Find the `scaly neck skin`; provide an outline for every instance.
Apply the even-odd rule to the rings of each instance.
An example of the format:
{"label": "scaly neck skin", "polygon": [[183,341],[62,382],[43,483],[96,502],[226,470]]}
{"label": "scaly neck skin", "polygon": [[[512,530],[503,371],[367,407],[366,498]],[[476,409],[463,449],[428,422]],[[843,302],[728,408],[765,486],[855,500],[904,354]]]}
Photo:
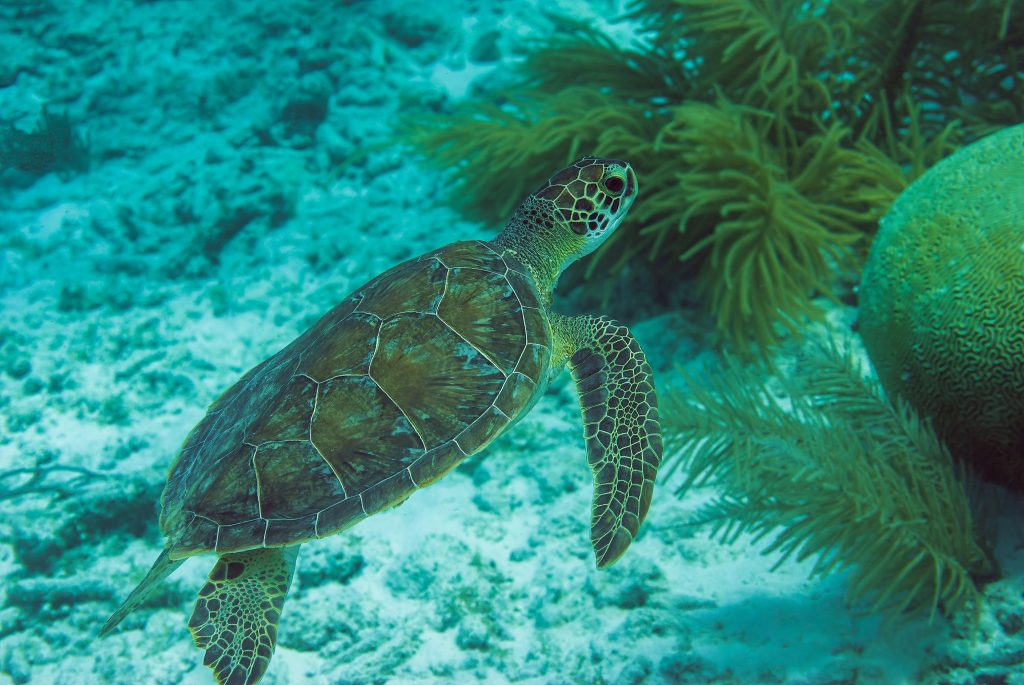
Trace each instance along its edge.
{"label": "scaly neck skin", "polygon": [[550,306],[554,289],[561,272],[570,259],[571,255],[563,240],[557,240],[555,231],[538,226],[525,215],[522,206],[513,216],[506,227],[493,242],[500,251],[508,252],[525,265],[533,278],[545,306]]}

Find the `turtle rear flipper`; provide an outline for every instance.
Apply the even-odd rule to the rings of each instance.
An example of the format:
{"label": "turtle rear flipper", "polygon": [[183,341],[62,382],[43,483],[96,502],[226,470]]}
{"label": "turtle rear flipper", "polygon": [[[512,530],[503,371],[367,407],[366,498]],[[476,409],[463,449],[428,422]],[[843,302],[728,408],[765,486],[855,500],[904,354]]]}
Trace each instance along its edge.
{"label": "turtle rear flipper", "polygon": [[196,646],[207,650],[203,663],[212,669],[218,683],[222,685],[251,685],[259,681],[267,669],[276,644],[278,622],[294,571],[298,545],[286,547],[264,548],[222,555],[209,575],[208,581],[199,593],[189,625]]}
{"label": "turtle rear flipper", "polygon": [[183,559],[172,560],[169,556],[169,548],[165,548],[155,562],[145,577],[122,604],[107,621],[101,630],[98,636],[103,637],[110,633],[125,617],[141,604],[155,587],[183,563]]}

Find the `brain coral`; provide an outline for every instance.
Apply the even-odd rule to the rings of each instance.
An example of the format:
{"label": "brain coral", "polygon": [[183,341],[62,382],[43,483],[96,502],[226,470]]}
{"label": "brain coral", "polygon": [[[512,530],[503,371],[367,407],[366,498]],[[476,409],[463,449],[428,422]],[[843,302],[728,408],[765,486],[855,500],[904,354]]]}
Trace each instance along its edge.
{"label": "brain coral", "polygon": [[993,134],[961,150],[934,166],[901,194],[883,220],[868,259],[860,289],[860,332],[883,386],[890,394],[901,395],[921,413],[930,416],[955,455],[965,458],[986,478],[1024,491],[1024,125],[1017,125]]}

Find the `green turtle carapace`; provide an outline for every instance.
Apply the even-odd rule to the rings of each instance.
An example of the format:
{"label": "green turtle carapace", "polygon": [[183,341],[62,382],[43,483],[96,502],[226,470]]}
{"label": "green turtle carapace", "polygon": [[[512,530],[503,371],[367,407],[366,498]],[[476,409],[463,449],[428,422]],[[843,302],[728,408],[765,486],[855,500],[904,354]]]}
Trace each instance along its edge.
{"label": "green turtle carapace", "polygon": [[521,203],[496,240],[458,242],[402,263],[360,287],[286,347],[245,374],[215,401],[184,442],[162,495],[160,525],[167,544],[150,571],[101,630],[105,636],[188,556],[211,552],[219,556],[198,598],[188,627],[220,684],[250,685],[262,679],[275,648],[277,628],[301,544],[343,531],[369,516],[395,506],[492,442],[528,412],[567,363],[579,392],[587,452],[594,479],[591,537],[598,567],[607,567],[626,552],[649,508],[662,447],[653,376],[642,349],[626,327],[604,317],[556,315],[549,306],[560,271],[601,244],[621,222],[639,192],[635,173],[626,162],[586,157],[557,173]]}

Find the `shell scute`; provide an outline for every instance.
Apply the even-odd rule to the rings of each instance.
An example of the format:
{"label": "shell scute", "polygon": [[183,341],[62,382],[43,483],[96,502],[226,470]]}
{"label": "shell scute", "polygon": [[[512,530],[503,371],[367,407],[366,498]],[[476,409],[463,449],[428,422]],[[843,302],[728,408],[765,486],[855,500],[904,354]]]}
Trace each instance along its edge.
{"label": "shell scute", "polygon": [[364,510],[359,496],[351,496],[320,512],[317,517],[316,528],[317,537],[323,537],[340,531],[353,525],[367,516]]}
{"label": "shell scute", "polygon": [[456,439],[459,446],[466,454],[473,454],[483,449],[495,439],[510,422],[509,417],[492,405],[485,410],[482,415],[466,428]]}
{"label": "shell scute", "polygon": [[422,488],[431,484],[446,474],[468,456],[454,442],[450,441],[427,452],[409,467],[411,475],[418,487]]}
{"label": "shell scute", "polygon": [[506,264],[500,255],[485,243],[478,241],[461,241],[453,244],[431,253],[427,256],[435,258],[450,269],[459,268],[472,268],[486,270],[503,274],[506,269]]}
{"label": "shell scute", "polygon": [[525,346],[515,370],[525,376],[538,385],[543,385],[542,381],[547,380],[542,378],[546,371],[550,360],[550,351],[546,346],[535,343],[530,343]]}
{"label": "shell scute", "polygon": [[437,316],[474,347],[482,351],[506,374],[511,372],[519,357],[525,337],[525,325],[519,300],[505,276],[497,273],[459,267],[451,269],[444,295],[438,305]]}
{"label": "shell scute", "polygon": [[343,320],[332,326],[331,330],[317,336],[303,354],[301,360],[293,373],[306,375],[318,381],[323,381],[338,375],[367,373],[375,345],[375,340],[381,324],[380,318],[372,314],[360,312],[353,312]]}
{"label": "shell scute", "polygon": [[337,475],[348,496],[360,493],[409,464],[422,454],[423,446],[412,426],[398,407],[374,381],[364,376],[342,376],[322,383],[312,422],[311,434],[313,443]]}
{"label": "shell scute", "polygon": [[221,554],[229,552],[246,550],[263,544],[267,528],[267,520],[260,518],[229,525],[221,525],[219,528],[215,551]]}
{"label": "shell scute", "polygon": [[244,440],[249,443],[255,445],[273,441],[300,440],[309,438],[309,423],[313,410],[317,393],[317,384],[304,376],[294,376],[285,381],[275,401],[276,410],[271,412],[263,412],[252,420],[248,425]]}
{"label": "shell scute", "polygon": [[507,280],[520,302],[521,306],[537,308],[541,306],[535,290],[527,277],[522,273],[510,267],[505,276]]}
{"label": "shell scute", "polygon": [[368,516],[388,508],[395,506],[405,500],[416,488],[408,469],[404,469],[368,489],[362,496],[364,510]]}
{"label": "shell scute", "polygon": [[379,347],[371,366],[370,375],[404,413],[422,438],[426,448],[431,449],[451,439],[479,416],[492,402],[506,378],[482,353],[463,339],[435,316],[409,314],[397,317],[385,323],[381,330]]}
{"label": "shell scute", "polygon": [[535,391],[537,384],[528,377],[516,371],[506,381],[494,402],[495,406],[509,417],[515,417],[529,402]]}
{"label": "shell scute", "polygon": [[545,347],[549,346],[550,337],[549,326],[543,314],[539,309],[532,307],[522,307],[525,328],[528,332],[527,336],[528,338],[527,342]]}
{"label": "shell scute", "polygon": [[301,542],[316,538],[316,514],[294,519],[268,519],[265,541],[266,546],[276,546]]}
{"label": "shell scute", "polygon": [[374,314],[384,320],[403,312],[416,312],[431,313],[435,312],[444,289],[447,270],[438,260],[421,258],[408,263],[407,267],[390,275],[388,278],[376,279],[367,287],[361,290],[362,299],[355,311]]}
{"label": "shell scute", "polygon": [[259,486],[260,514],[267,519],[297,518],[313,514],[345,497],[346,493],[332,468],[308,440],[289,442],[274,442],[263,444],[257,449],[254,460]]}
{"label": "shell scute", "polygon": [[255,472],[252,467],[252,458],[257,448],[244,444],[240,444],[222,456],[216,464],[205,470],[200,480],[191,489],[199,494],[193,505],[196,512],[218,523],[255,518],[259,516],[258,490]]}
{"label": "shell scute", "polygon": [[172,558],[181,558],[197,552],[215,549],[219,528],[217,524],[207,519],[192,515],[186,524],[182,525],[181,530],[176,533],[176,540],[172,554]]}

